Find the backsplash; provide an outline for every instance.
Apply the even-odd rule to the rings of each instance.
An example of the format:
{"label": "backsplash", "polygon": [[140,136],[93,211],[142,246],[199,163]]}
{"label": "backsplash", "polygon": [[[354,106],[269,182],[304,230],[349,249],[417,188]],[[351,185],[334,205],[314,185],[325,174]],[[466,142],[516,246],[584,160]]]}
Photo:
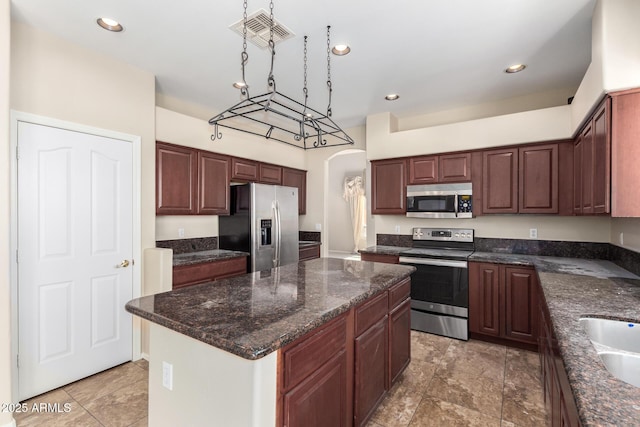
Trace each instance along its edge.
{"label": "backsplash", "polygon": [[474,238],[475,251],[545,256],[564,257],[595,259],[608,259],[610,243],[575,242],[569,241],[557,241],[514,239],[482,238]]}
{"label": "backsplash", "polygon": [[[592,259],[608,260],[614,263],[636,275],[640,276],[640,253],[608,243],[562,241],[486,238],[475,238],[475,251],[482,252],[508,253],[515,254]],[[412,235],[376,234],[376,244],[383,246],[412,247]]]}
{"label": "backsplash", "polygon": [[321,232],[309,231],[299,231],[299,241],[310,241],[321,242]]}
{"label": "backsplash", "polygon": [[376,234],[376,245],[390,246],[407,247],[412,247],[412,235],[403,235],[381,234]]}
{"label": "backsplash", "polygon": [[174,254],[178,254],[201,251],[218,249],[218,237],[206,237],[204,238],[195,238],[171,240],[156,241],[156,247],[172,249]]}

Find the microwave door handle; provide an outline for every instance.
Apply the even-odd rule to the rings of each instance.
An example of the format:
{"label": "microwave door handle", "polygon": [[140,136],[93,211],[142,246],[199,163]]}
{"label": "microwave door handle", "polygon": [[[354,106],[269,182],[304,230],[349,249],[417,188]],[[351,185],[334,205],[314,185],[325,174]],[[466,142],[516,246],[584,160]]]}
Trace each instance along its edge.
{"label": "microwave door handle", "polygon": [[454,198],[454,210],[455,216],[457,219],[458,215],[458,193],[455,193]]}

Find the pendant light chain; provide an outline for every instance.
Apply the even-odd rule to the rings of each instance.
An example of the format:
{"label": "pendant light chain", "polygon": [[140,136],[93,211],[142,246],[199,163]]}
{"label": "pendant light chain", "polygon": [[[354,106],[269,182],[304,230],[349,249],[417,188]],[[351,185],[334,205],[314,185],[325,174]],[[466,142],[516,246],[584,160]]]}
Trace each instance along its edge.
{"label": "pendant light chain", "polygon": [[329,100],[327,110],[327,116],[330,117],[332,116],[331,102],[332,94],[331,71],[331,66],[330,55],[331,51],[330,44],[330,26],[327,26],[327,84],[329,92]]}
{"label": "pendant light chain", "polygon": [[[269,87],[271,92],[271,95],[269,99],[271,101],[275,95],[276,91],[276,83],[273,74],[274,61],[276,52],[275,51],[275,44],[273,39],[274,33],[274,4],[272,0],[270,2],[270,37],[268,42],[271,53],[271,63],[270,70],[267,81]],[[269,102],[265,106],[265,111],[269,106]]]}
{"label": "pendant light chain", "polygon": [[308,36],[305,35],[304,38],[304,84],[303,88],[304,98],[304,106],[303,117],[306,113],[307,109],[308,94],[307,81],[307,73],[308,69],[307,62],[307,46]]}
{"label": "pendant light chain", "polygon": [[247,0],[244,0],[243,5],[244,10],[243,13],[243,50],[241,54],[242,83],[242,87],[240,89],[241,93],[245,98],[249,98],[248,86],[246,82],[245,73],[245,67],[248,61],[247,44],[247,19],[248,21],[247,12]]}

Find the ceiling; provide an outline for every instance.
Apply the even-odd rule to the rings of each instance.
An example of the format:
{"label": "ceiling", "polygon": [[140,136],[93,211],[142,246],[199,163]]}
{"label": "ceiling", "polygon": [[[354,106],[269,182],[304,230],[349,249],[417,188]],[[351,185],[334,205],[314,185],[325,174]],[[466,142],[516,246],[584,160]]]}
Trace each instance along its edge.
{"label": "ceiling", "polygon": [[[494,102],[549,91],[577,88],[591,60],[591,18],[595,0],[406,0],[384,1],[358,0],[276,0],[274,7],[274,18],[292,31],[296,36],[276,45],[274,73],[278,91],[303,101],[303,36],[308,35],[308,72],[309,106],[324,112],[328,104],[326,26],[331,25],[331,44],[348,43],[353,51],[347,56],[331,56],[332,108],[334,120],[343,127],[364,123],[366,115],[389,111],[401,117]],[[211,117],[241,100],[239,90],[232,87],[232,83],[241,79],[240,57],[242,38],[228,27],[242,18],[243,4],[240,0],[156,0],[152,2],[137,0],[12,0],[12,19],[24,22],[73,42],[149,71],[155,75],[157,92],[211,109]],[[266,93],[270,54],[249,43],[246,80],[253,95]],[[119,20],[126,29],[120,33],[109,33],[96,25],[96,19],[103,16]],[[248,12],[270,8],[267,0],[248,0]],[[506,74],[503,69],[514,63],[527,63],[527,69],[517,74]],[[384,101],[384,95],[397,92],[401,97],[394,102]]]}

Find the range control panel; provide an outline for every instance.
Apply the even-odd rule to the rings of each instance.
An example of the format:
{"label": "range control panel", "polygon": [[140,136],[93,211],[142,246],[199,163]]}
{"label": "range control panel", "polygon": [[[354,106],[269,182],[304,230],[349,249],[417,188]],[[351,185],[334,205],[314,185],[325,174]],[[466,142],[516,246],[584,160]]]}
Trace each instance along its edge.
{"label": "range control panel", "polygon": [[413,228],[413,240],[445,241],[466,242],[473,242],[474,238],[474,229],[461,229],[453,228],[449,229],[437,228]]}

